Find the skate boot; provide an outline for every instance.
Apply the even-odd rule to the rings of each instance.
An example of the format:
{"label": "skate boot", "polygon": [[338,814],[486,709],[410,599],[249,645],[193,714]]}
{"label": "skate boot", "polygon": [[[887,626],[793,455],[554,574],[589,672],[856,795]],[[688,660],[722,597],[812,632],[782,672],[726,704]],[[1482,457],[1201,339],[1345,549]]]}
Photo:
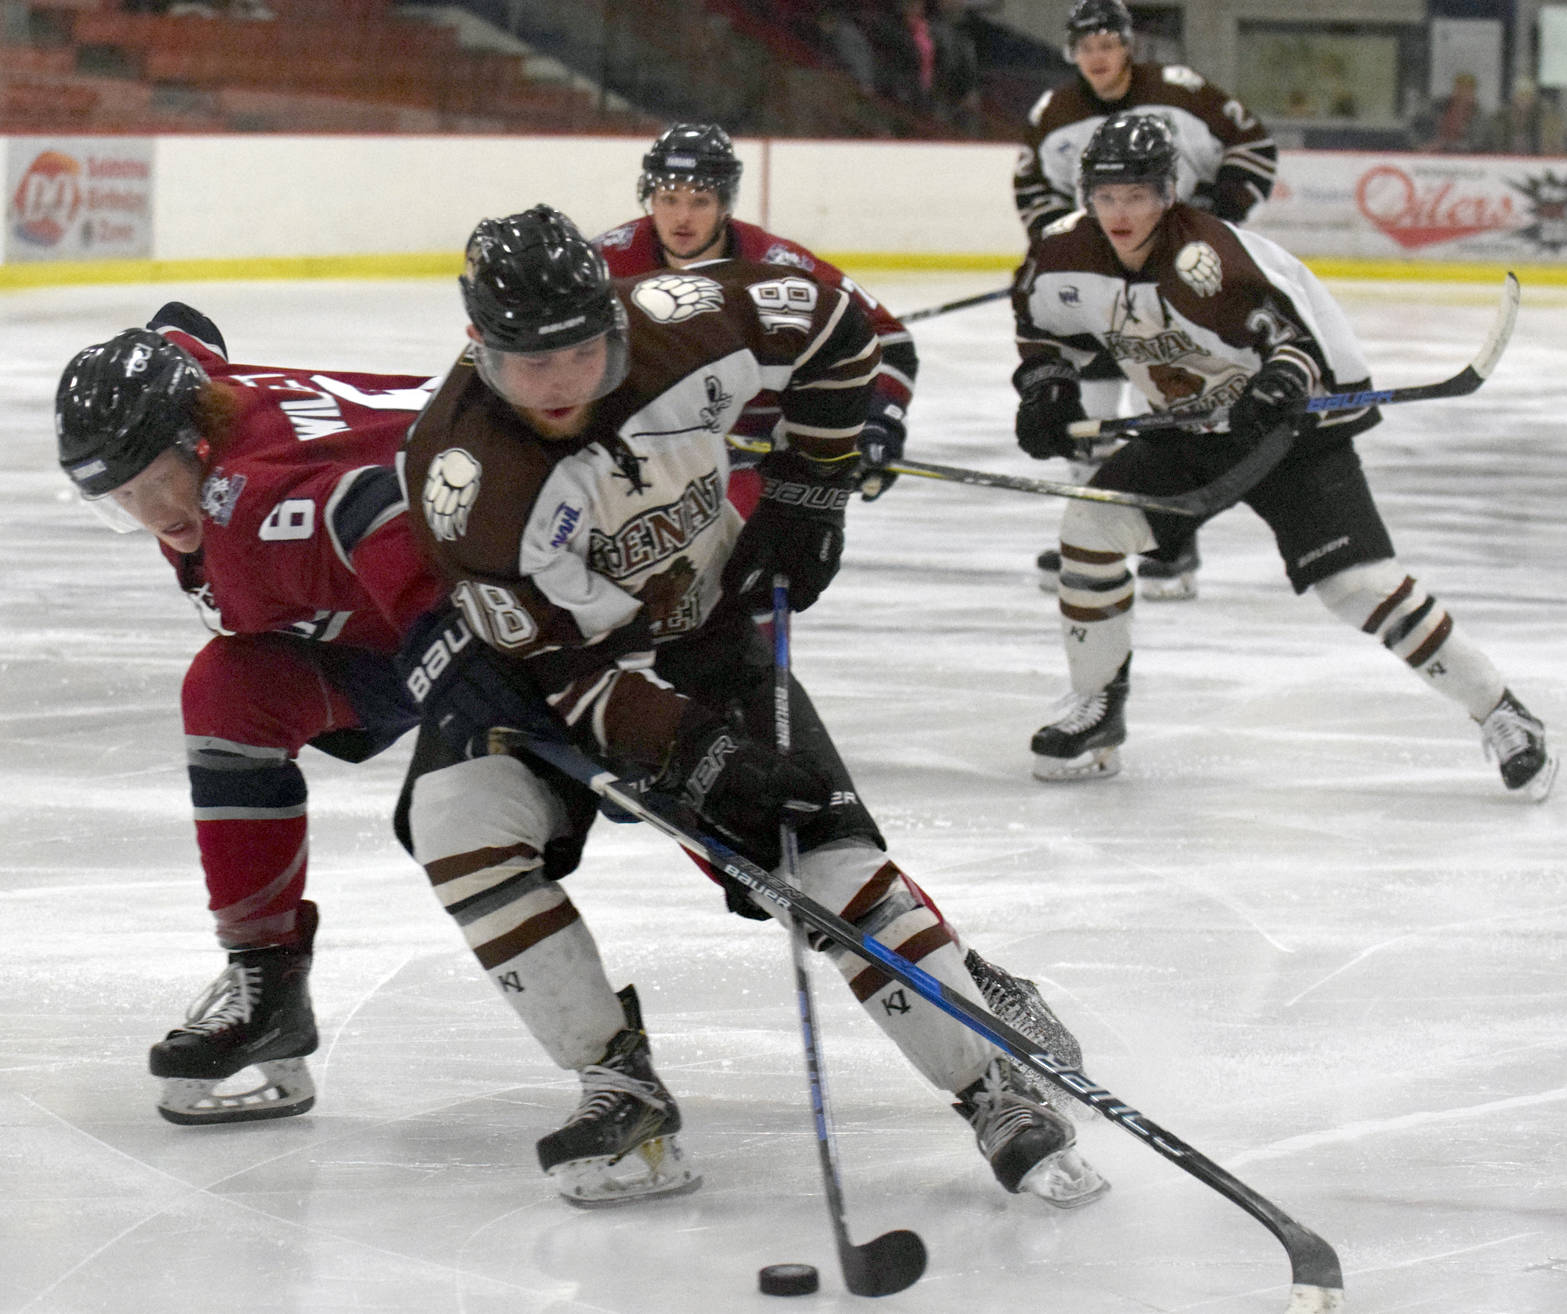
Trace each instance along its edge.
{"label": "skate boot", "polygon": [[1074,1149],[1076,1133],[1071,1121],[1033,1099],[1018,1079],[1019,1069],[1007,1058],[993,1059],[984,1076],[960,1093],[955,1108],[973,1127],[977,1144],[1002,1187],[1012,1194],[1030,1193],[1061,1209],[1085,1206],[1108,1191],[1109,1183]]}
{"label": "skate boot", "polygon": [[1504,784],[1511,791],[1520,791],[1534,801],[1543,801],[1550,792],[1558,764],[1547,748],[1543,723],[1531,714],[1508,690],[1504,690],[1500,700],[1480,724],[1486,754],[1497,761]]}
{"label": "skate boot", "polygon": [[1149,601],[1191,600],[1197,597],[1196,575],[1201,563],[1195,535],[1174,561],[1167,562],[1152,556],[1144,556],[1140,559],[1137,571],[1142,599]]}
{"label": "skate boot", "polygon": [[614,1036],[601,1060],[580,1070],[583,1097],[565,1124],[536,1143],[540,1164],[567,1202],[585,1208],[694,1191],[702,1181],[686,1164],[675,1135],[682,1125],[677,1105],[652,1068],[650,1050],[633,986],[618,991],[628,1026]]}
{"label": "skate boot", "polygon": [[[230,951],[228,966],[188,1012],[187,1021],[150,1049],[150,1073],[165,1080],[158,1111],[166,1120],[186,1126],[277,1118],[305,1113],[312,1107],[316,1092],[304,1057],[317,1049],[318,1040],[307,984],[318,914],[314,903],[303,900],[298,911],[298,943]],[[259,1070],[262,1082],[231,1091],[218,1089],[223,1083],[251,1066]]]}
{"label": "skate boot", "polygon": [[[1014,1028],[1066,1068],[1078,1069],[1082,1061],[1081,1045],[1045,1002],[1036,984],[1025,978],[1017,978],[969,948],[964,961],[965,968],[979,989],[984,1003],[996,1017]],[[1072,1117],[1087,1117],[1089,1109],[1052,1082],[1021,1065],[1015,1065],[1015,1077],[1032,1098],[1059,1113]]]}
{"label": "skate boot", "polygon": [[1113,776],[1121,769],[1118,748],[1126,739],[1125,706],[1128,695],[1130,654],[1105,688],[1090,694],[1070,694],[1057,703],[1055,720],[1037,730],[1030,743],[1034,756],[1033,776],[1039,780],[1058,781]]}
{"label": "skate boot", "polygon": [[1061,567],[1061,555],[1058,549],[1051,548],[1040,552],[1036,558],[1036,566],[1039,572],[1038,587],[1042,592],[1054,594],[1059,592],[1059,579]]}

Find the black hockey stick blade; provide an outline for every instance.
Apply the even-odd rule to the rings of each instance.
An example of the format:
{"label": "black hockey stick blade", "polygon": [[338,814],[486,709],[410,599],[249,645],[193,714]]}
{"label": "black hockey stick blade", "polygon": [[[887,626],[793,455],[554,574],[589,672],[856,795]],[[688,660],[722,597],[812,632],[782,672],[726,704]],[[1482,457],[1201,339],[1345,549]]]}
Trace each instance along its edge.
{"label": "black hockey stick blade", "polygon": [[[1448,378],[1428,384],[1388,389],[1375,389],[1304,398],[1293,408],[1299,413],[1322,414],[1361,410],[1376,406],[1464,396],[1475,392],[1494,370],[1512,336],[1522,291],[1514,273],[1507,273],[1495,317],[1478,354],[1467,366]],[[1216,429],[1227,421],[1227,410],[1182,416],[1156,412],[1122,419],[1082,420],[1068,425],[1068,434],[1074,438],[1086,440],[1147,429]]]}
{"label": "black hockey stick blade", "polygon": [[[776,877],[711,837],[689,831],[666,810],[663,799],[626,787],[618,777],[560,739],[520,730],[510,736],[510,743],[551,763],[627,813],[650,824],[749,889],[791,919],[805,923],[841,947],[880,964],[889,975],[1125,1131],[1260,1222],[1282,1244],[1291,1267],[1291,1300],[1285,1314],[1339,1314],[1344,1305],[1341,1263],[1331,1245],[1206,1156],[985,1009],[950,988],[876,939],[816,902],[782,884]],[[879,1252],[883,1237],[869,1244]]]}
{"label": "black hockey stick blade", "polygon": [[915,311],[899,317],[901,322],[905,325],[975,306],[1003,299],[1011,294],[1013,288],[1009,287],[1002,288]]}
{"label": "black hockey stick blade", "polygon": [[912,1286],[923,1275],[927,1261],[926,1249],[920,1237],[911,1230],[900,1229],[885,1233],[862,1245],[852,1245],[845,1234],[840,1238],[839,1251],[840,1261],[848,1290],[857,1296],[876,1297],[894,1294]]}

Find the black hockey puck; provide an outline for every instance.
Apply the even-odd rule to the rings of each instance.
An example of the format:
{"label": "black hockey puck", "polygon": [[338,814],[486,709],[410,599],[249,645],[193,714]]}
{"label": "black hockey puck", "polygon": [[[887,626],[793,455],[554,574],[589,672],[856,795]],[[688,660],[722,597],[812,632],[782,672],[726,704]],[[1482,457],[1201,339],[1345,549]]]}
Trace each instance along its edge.
{"label": "black hockey puck", "polygon": [[759,1272],[759,1289],[764,1294],[783,1296],[810,1294],[819,1289],[819,1271],[812,1265],[800,1263],[786,1263],[763,1267]]}

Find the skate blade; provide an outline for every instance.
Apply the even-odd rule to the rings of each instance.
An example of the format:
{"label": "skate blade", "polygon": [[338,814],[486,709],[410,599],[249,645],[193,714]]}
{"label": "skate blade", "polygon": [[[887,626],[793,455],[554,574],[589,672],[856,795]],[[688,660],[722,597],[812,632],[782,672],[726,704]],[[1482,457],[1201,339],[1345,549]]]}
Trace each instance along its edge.
{"label": "skate blade", "polygon": [[1055,573],[1040,571],[1037,582],[1040,591],[1047,594],[1056,595],[1059,591],[1059,575]]}
{"label": "skate blade", "polygon": [[1109,1191],[1111,1184],[1072,1147],[1047,1158],[1030,1170],[1019,1183],[1019,1192],[1031,1194],[1060,1209],[1077,1209],[1093,1203]]}
{"label": "skate blade", "polygon": [[685,1163],[685,1156],[674,1136],[652,1138],[621,1157],[595,1156],[562,1162],[546,1173],[567,1203],[580,1208],[599,1208],[694,1192],[704,1180]]}
{"label": "skate blade", "polygon": [[1173,601],[1194,600],[1198,595],[1195,574],[1184,573],[1172,578],[1140,578],[1140,596],[1145,601]]}
{"label": "skate blade", "polygon": [[1035,754],[1032,772],[1034,778],[1045,782],[1061,782],[1105,778],[1118,774],[1121,768],[1118,745],[1094,750],[1071,759],[1058,758]]}
{"label": "skate blade", "polygon": [[[187,1126],[263,1120],[300,1115],[313,1107],[316,1091],[304,1058],[269,1060],[225,1078],[164,1078],[164,1094],[157,1107],[160,1115],[171,1123]],[[220,1089],[227,1083],[235,1082],[253,1070],[260,1075],[237,1090]]]}

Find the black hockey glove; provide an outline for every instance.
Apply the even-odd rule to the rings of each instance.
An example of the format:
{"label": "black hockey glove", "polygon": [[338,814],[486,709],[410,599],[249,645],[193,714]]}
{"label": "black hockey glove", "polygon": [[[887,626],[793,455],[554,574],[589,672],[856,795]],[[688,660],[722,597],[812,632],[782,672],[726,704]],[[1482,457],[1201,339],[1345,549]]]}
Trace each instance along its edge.
{"label": "black hockey glove", "polygon": [[1242,394],[1229,410],[1229,426],[1232,436],[1247,441],[1255,441],[1271,428],[1284,421],[1296,421],[1298,428],[1304,429],[1309,423],[1307,415],[1297,409],[1297,404],[1308,395],[1309,381],[1301,366],[1287,360],[1273,360],[1265,363],[1249,381]]}
{"label": "black hockey glove", "polygon": [[890,489],[898,476],[884,467],[890,463],[895,463],[902,458],[905,442],[905,428],[897,412],[898,408],[893,407],[866,420],[859,438],[859,446],[862,458],[858,485],[862,500],[873,501]]}
{"label": "black hockey glove", "polygon": [[1011,378],[1020,398],[1015,428],[1018,443],[1027,454],[1037,459],[1076,456],[1078,443],[1068,434],[1067,425],[1086,418],[1078,381],[1067,376],[1059,362],[1037,358],[1020,364]]}
{"label": "black hockey glove", "polygon": [[473,635],[466,621],[454,608],[429,612],[411,628],[397,659],[402,682],[426,721],[433,723],[453,750],[465,756],[481,756],[487,752],[487,732],[494,727],[505,727],[563,739],[564,729],[544,700],[521,673],[512,671],[505,660]]}
{"label": "black hockey glove", "polygon": [[857,482],[857,461],[845,461],[830,470],[792,451],[774,452],[764,457],[757,467],[763,479],[762,499],[740,533],[723,574],[723,592],[742,607],[753,612],[771,610],[772,575],[781,572],[789,577],[792,608],[803,612],[820,596],[837,572],[844,543],[845,510]]}
{"label": "black hockey glove", "polygon": [[694,814],[734,843],[744,854],[770,868],[778,863],[780,825],[787,814],[801,819],[825,807],[831,795],[831,783],[799,759],[790,759],[737,731],[709,708],[693,702],[683,711],[668,760],[651,787],[675,797]]}

